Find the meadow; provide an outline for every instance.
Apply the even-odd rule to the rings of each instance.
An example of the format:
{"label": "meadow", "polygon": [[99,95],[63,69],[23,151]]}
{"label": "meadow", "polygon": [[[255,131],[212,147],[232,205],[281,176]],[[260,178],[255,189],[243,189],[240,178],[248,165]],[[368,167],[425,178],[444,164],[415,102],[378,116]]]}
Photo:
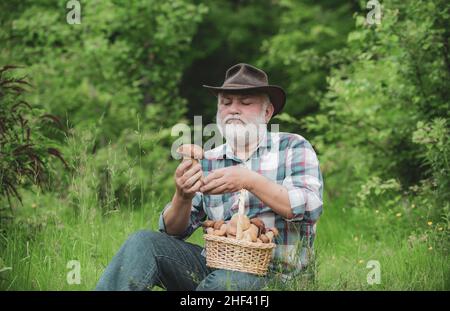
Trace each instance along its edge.
{"label": "meadow", "polygon": [[[159,213],[174,193],[173,174],[178,162],[171,157],[171,147],[179,135],[176,125],[190,129],[193,136],[204,131],[194,126],[196,118],[202,117],[202,125],[214,123],[218,100],[201,85],[221,85],[227,68],[241,62],[252,64],[268,73],[270,83],[283,87],[287,95],[285,109],[268,124],[279,126],[280,131],[300,134],[310,142],[317,154],[324,179],[324,211],[318,222],[315,245],[316,259],[305,274],[287,283],[269,284],[267,290],[450,290],[449,248],[450,212],[450,120],[450,8],[445,0],[396,0],[374,1],[370,1],[287,0],[274,1],[186,0],[115,0],[69,1],[80,4],[68,9],[66,0],[0,1],[0,290],[92,290],[106,266],[128,236],[138,230],[156,230]],[[188,241],[203,245],[202,231],[198,229]]]}
{"label": "meadow", "polygon": [[[8,230],[7,235],[1,234],[3,248],[0,254],[4,265],[11,266],[9,270],[2,269],[0,287],[4,290],[93,290],[102,272],[112,257],[129,235],[138,230],[157,230],[157,221],[161,210],[168,198],[156,198],[150,203],[133,210],[126,208],[102,215],[95,206],[97,202],[86,202],[82,213],[77,215],[67,207],[67,203],[50,195],[42,194],[38,196],[29,195],[24,203],[25,207],[21,209],[17,216],[20,220]],[[346,205],[346,197],[332,197],[326,190],[324,209],[324,213],[319,223],[315,245],[316,261],[308,270],[314,277],[296,279],[284,284],[271,284],[266,290],[450,290],[449,261],[444,249],[425,234],[421,236],[409,235],[414,224],[408,221],[406,213],[400,217],[384,212],[373,210],[363,214],[357,212]],[[369,272],[375,267],[366,265],[372,260],[379,261],[380,275],[379,284],[367,280]],[[67,264],[74,259],[80,262],[80,284],[74,284],[69,280],[74,267]],[[381,218],[392,218],[392,230],[384,230],[377,227]],[[187,241],[203,245],[202,230],[198,229]],[[442,227],[425,224],[435,233],[441,233]]]}

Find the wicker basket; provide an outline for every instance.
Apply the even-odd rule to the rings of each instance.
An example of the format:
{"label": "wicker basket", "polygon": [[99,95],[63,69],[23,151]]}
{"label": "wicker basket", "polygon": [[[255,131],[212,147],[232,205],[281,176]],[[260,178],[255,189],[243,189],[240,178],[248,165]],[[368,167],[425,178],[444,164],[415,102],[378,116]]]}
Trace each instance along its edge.
{"label": "wicker basket", "polygon": [[266,275],[272,255],[272,251],[277,245],[273,243],[256,243],[208,234],[204,234],[207,266],[214,268],[224,269],[250,273],[262,276]]}

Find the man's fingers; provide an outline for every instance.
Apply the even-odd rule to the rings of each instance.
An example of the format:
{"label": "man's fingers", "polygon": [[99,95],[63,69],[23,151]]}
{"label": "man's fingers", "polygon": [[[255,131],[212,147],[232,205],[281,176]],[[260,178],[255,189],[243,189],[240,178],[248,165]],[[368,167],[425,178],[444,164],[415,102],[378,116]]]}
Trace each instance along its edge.
{"label": "man's fingers", "polygon": [[184,178],[184,182],[188,179],[195,175],[196,174],[200,171],[201,171],[201,165],[196,163],[197,164],[192,165],[189,169],[185,171],[182,177]]}
{"label": "man's fingers", "polygon": [[208,190],[208,194],[220,194],[224,193],[229,192],[228,190],[228,186],[229,185],[225,184],[224,185],[217,187],[209,191]]}
{"label": "man's fingers", "polygon": [[214,194],[224,193],[223,192],[228,186],[228,182],[227,184],[224,180],[223,182],[218,182],[218,185],[214,188],[210,190],[209,189],[209,193]]}
{"label": "man's fingers", "polygon": [[215,179],[222,177],[224,175],[224,171],[222,169],[218,169],[213,171],[205,178],[204,183],[205,181],[205,185],[206,184],[210,182]]}
{"label": "man's fingers", "polygon": [[216,188],[221,186],[226,183],[226,181],[220,178],[216,179],[215,179],[207,183],[204,180],[205,185],[199,190],[202,192],[208,192]]}
{"label": "man's fingers", "polygon": [[192,165],[189,169],[184,171],[183,175],[180,177],[176,177],[177,181],[176,181],[179,186],[185,188],[185,189],[192,186],[196,181],[199,178],[194,178],[194,179],[189,181],[191,182],[185,186],[189,179],[196,175],[197,174],[202,173],[201,166],[201,165],[197,163],[193,165]]}
{"label": "man's fingers", "polygon": [[183,185],[183,188],[189,188],[193,186],[201,177],[203,173],[201,170],[199,171],[185,181]]}
{"label": "man's fingers", "polygon": [[192,160],[188,160],[186,161],[182,161],[178,166],[175,173],[177,178],[183,176],[184,172],[193,164],[193,162]]}
{"label": "man's fingers", "polygon": [[199,191],[202,184],[202,182],[203,181],[199,180],[186,192],[191,193],[193,193]]}

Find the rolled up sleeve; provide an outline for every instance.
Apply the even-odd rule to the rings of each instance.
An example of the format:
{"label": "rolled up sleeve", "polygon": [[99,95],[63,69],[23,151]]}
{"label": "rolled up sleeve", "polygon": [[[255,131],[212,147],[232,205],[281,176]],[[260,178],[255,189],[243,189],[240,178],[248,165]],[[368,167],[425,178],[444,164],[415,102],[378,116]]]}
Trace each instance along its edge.
{"label": "rolled up sleeve", "polygon": [[[201,224],[206,218],[206,215],[203,208],[203,200],[202,195],[199,191],[194,197],[192,201],[191,213],[188,225],[184,232],[180,235],[170,235],[179,239],[185,239],[192,235],[192,234]],[[166,226],[165,224],[163,215],[166,210],[171,207],[170,201],[165,207],[161,213],[159,219],[159,231],[168,234],[166,230]]]}
{"label": "rolled up sleeve", "polygon": [[305,221],[311,224],[315,223],[322,213],[323,205],[323,180],[317,156],[312,146],[307,140],[295,139],[286,151],[286,176],[283,181],[282,185],[287,188],[290,203],[294,217],[286,221]]}

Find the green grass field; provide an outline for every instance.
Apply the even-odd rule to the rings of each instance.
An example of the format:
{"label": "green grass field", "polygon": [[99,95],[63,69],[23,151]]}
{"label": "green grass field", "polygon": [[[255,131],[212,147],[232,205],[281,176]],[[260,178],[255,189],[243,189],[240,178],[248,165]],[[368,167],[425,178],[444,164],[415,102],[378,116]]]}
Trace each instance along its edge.
{"label": "green grass field", "polygon": [[[85,209],[76,217],[64,202],[49,195],[32,196],[27,195],[23,207],[17,209],[15,223],[1,236],[0,263],[0,289],[5,290],[92,290],[108,262],[128,236],[136,230],[145,229],[156,230],[160,210],[165,202],[156,202],[134,210],[126,209],[102,216],[94,206],[85,205]],[[357,213],[351,209],[345,208],[344,198],[330,200],[326,192],[324,212],[317,227],[316,250],[317,259],[314,268],[316,278],[294,280],[284,285],[275,285],[267,289],[276,290],[450,290],[448,255],[423,238],[412,243],[404,227],[377,228],[370,213]],[[381,280],[380,284],[367,284],[367,274],[372,270],[366,266],[369,260],[377,260],[380,264]],[[80,264],[81,284],[68,284],[67,275],[71,268],[66,265],[70,260],[78,260]],[[201,230],[197,230],[188,240],[194,243],[203,244]],[[33,198],[40,203],[32,202]]]}

